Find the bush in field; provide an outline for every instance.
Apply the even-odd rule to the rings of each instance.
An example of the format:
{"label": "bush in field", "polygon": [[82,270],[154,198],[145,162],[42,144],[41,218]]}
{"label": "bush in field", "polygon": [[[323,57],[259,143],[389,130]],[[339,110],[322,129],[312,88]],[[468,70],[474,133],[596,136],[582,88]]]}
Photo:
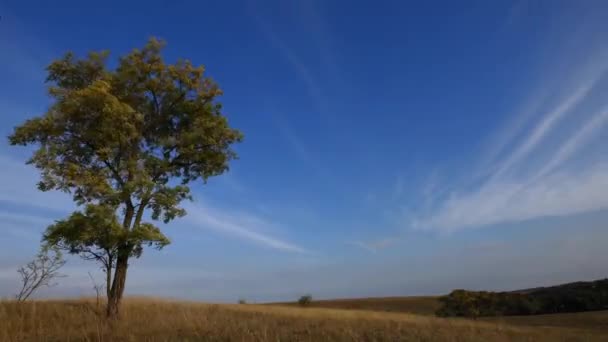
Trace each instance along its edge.
{"label": "bush in field", "polygon": [[309,294],[301,296],[298,300],[298,303],[299,305],[304,307],[310,305],[312,301],[312,296]]}
{"label": "bush in field", "polygon": [[475,292],[460,290],[454,290],[449,295],[441,297],[440,300],[442,307],[438,310],[436,314],[443,317],[458,316],[471,317],[475,317],[479,316],[478,300]]}

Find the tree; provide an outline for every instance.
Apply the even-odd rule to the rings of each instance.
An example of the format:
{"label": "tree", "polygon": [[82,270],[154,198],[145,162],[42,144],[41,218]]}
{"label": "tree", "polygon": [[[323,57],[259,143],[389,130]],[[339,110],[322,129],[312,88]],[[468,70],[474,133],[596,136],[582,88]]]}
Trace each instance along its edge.
{"label": "tree", "polygon": [[[78,211],[74,213],[66,220],[60,220],[48,227],[43,237],[44,241],[60,249],[65,250],[72,254],[77,254],[86,260],[94,260],[101,264],[101,268],[107,277],[105,286],[107,299],[111,298],[112,272],[115,267],[121,235],[125,232],[115,213],[115,209],[109,206],[88,205],[84,213]],[[170,242],[162,236],[156,236],[156,245],[161,248]],[[152,237],[148,240],[152,243]]]}
{"label": "tree", "polygon": [[63,275],[59,273],[59,269],[64,266],[66,262],[59,250],[53,248],[43,247],[41,250],[32,261],[21,267],[17,271],[20,276],[22,285],[20,291],[15,297],[20,302],[27,300],[32,294],[41,288],[54,286],[53,280],[57,278],[63,277]]}
{"label": "tree", "polygon": [[144,221],[147,217],[167,223],[186,214],[180,203],[191,198],[189,184],[197,180],[207,180],[228,170],[229,162],[237,156],[230,146],[242,140],[242,133],[230,127],[217,100],[222,92],[214,81],[204,75],[204,66],[195,67],[189,60],[179,60],[173,64],[164,63],[161,54],[164,43],[153,38],[140,50],[136,49],[119,59],[116,68],[107,67],[108,52],[94,52],[80,59],[69,53],[49,65],[47,78],[52,104],[46,113],[17,127],[9,138],[11,145],[33,145],[37,148],[28,162],[41,170],[41,179],[37,187],[42,191],[59,190],[71,193],[75,202],[85,208],[48,227],[44,237],[48,243],[68,248],[71,252],[90,256],[106,265],[106,270],[113,271],[108,292],[107,316],[117,318],[125,285],[129,258],[141,256],[144,246],[164,247],[169,241],[157,226]]}
{"label": "tree", "polygon": [[309,294],[301,296],[298,300],[298,304],[303,307],[308,306],[312,303],[312,296]]}

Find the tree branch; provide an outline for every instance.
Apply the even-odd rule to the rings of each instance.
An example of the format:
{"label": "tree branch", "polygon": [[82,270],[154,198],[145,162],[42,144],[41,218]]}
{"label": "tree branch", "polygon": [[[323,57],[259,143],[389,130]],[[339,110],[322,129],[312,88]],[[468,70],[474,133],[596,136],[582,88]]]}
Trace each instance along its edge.
{"label": "tree branch", "polygon": [[54,254],[51,258],[48,254],[48,250],[44,250],[38,254],[35,259],[17,270],[21,276],[22,286],[15,298],[19,301],[26,301],[35,291],[44,286],[52,286],[51,281],[56,278],[64,276],[58,273],[59,269],[66,264],[61,255],[57,250],[53,250]]}

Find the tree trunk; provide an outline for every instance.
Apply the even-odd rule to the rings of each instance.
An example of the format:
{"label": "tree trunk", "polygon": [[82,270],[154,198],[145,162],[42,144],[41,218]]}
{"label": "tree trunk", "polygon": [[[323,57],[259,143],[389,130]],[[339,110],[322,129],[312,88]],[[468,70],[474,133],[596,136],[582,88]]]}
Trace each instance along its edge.
{"label": "tree trunk", "polygon": [[107,306],[107,318],[117,319],[119,317],[119,313],[120,305],[124,290],[127,272],[128,264],[129,253],[120,253],[117,259],[112,287],[110,291]]}
{"label": "tree trunk", "polygon": [[113,269],[109,268],[107,269],[106,270],[106,294],[108,299],[108,301],[111,296],[112,277],[111,273]]}
{"label": "tree trunk", "polygon": [[[124,290],[127,273],[128,263],[129,256],[131,252],[132,246],[125,242],[117,251],[116,263],[113,277],[111,290],[109,292],[107,307],[107,317],[113,319],[118,319],[119,315],[120,305]],[[125,204],[126,206],[125,216],[123,222],[123,228],[128,232],[129,232],[134,213],[134,208],[129,198]]]}
{"label": "tree trunk", "polygon": [[111,296],[112,278],[112,273],[114,262],[112,255],[110,251],[106,251],[107,257],[107,264],[105,265],[106,281],[106,294],[108,301]]}

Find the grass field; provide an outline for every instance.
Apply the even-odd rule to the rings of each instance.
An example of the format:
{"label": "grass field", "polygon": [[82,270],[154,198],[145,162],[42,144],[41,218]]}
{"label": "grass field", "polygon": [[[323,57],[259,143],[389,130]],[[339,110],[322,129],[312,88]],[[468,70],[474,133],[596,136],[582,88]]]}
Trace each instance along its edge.
{"label": "grass field", "polygon": [[563,326],[548,327],[517,325],[516,321],[504,323],[439,318],[402,313],[354,310],[346,310],[263,305],[218,305],[145,299],[129,299],[124,303],[122,320],[108,323],[98,311],[93,301],[87,300],[55,301],[39,301],[22,304],[6,301],[0,303],[0,341],[7,341],[593,341],[608,340],[608,331],[601,326],[606,313],[591,313],[579,314],[573,327],[568,324],[569,318],[554,320],[559,315],[552,317],[541,317],[539,321],[558,323]]}
{"label": "grass field", "polygon": [[598,311],[594,312],[568,313],[544,315],[522,316],[512,316],[502,317],[482,318],[483,321],[498,323],[504,323],[512,325],[535,327],[565,327],[596,331],[601,332],[608,332],[608,311]]}

